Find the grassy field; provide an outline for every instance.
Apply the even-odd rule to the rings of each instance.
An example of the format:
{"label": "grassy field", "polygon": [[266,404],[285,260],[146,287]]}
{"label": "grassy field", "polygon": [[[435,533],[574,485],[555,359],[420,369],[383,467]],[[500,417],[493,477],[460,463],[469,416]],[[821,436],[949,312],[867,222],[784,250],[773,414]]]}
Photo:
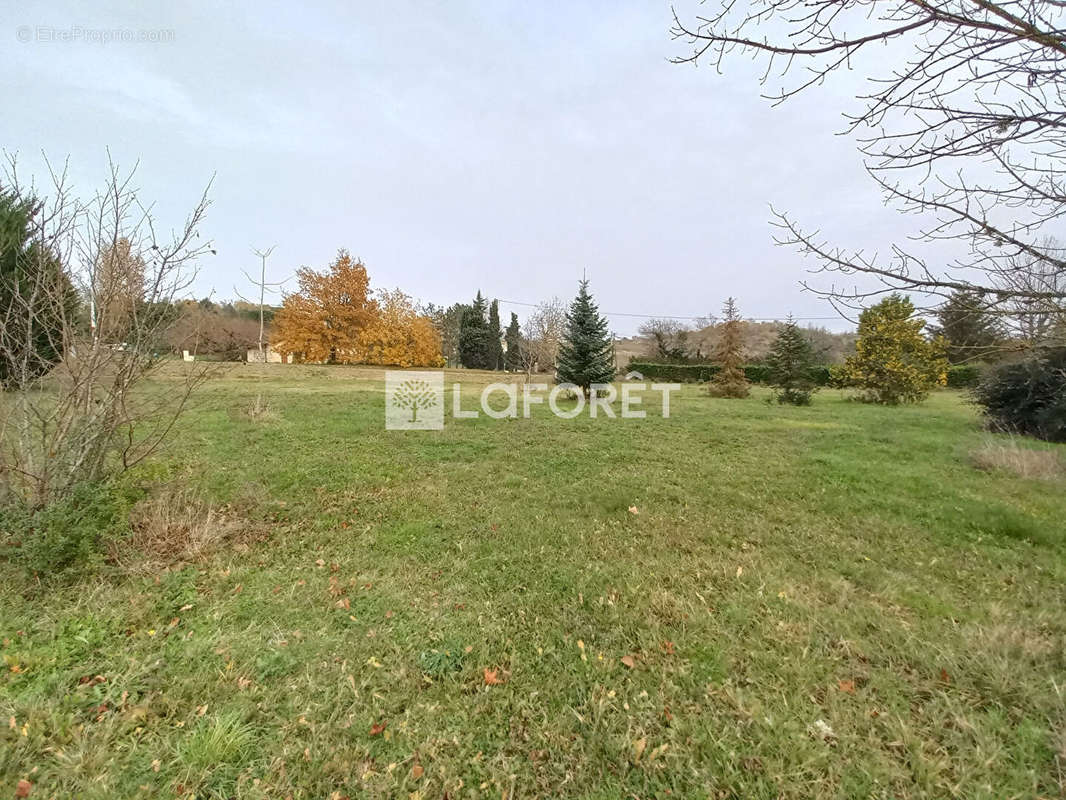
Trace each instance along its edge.
{"label": "grassy field", "polygon": [[[0,560],[0,798],[14,797],[19,779],[33,783],[31,798],[584,798],[1061,797],[1066,789],[1066,484],[974,469],[970,454],[986,440],[973,411],[954,393],[939,393],[920,407],[883,408],[857,404],[825,390],[808,409],[708,398],[686,386],[667,420],[558,420],[541,407],[529,420],[450,420],[442,432],[384,432],[381,370],[279,366],[230,368],[208,382],[165,453],[130,482],[149,485],[180,520],[183,504],[211,503],[210,528],[226,538],[199,559],[166,565],[150,546],[119,542],[113,559],[86,574],[38,581]],[[259,390],[269,403],[265,415],[249,415]],[[461,373],[471,393],[487,376]]]}

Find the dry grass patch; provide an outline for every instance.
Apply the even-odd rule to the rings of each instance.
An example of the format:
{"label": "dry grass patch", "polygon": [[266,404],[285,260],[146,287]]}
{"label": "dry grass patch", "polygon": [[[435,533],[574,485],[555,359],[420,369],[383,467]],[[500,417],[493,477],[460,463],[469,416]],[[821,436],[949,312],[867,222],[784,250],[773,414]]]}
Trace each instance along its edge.
{"label": "dry grass patch", "polygon": [[131,572],[145,571],[176,564],[203,561],[212,553],[224,545],[229,546],[240,543],[246,538],[247,528],[230,509],[214,507],[197,492],[184,486],[169,484],[137,504],[130,513],[130,535],[112,547],[111,557],[113,561]]}
{"label": "dry grass patch", "polygon": [[1066,473],[1062,460],[1055,450],[1027,448],[1013,437],[1005,441],[999,438],[986,440],[980,447],[971,452],[971,460],[976,468],[986,471],[1000,471],[1009,472],[1023,478],[1045,480],[1054,480]]}
{"label": "dry grass patch", "polygon": [[243,411],[243,416],[248,419],[254,422],[269,422],[277,420],[279,416],[268,399],[264,398],[261,393],[257,393],[256,397]]}

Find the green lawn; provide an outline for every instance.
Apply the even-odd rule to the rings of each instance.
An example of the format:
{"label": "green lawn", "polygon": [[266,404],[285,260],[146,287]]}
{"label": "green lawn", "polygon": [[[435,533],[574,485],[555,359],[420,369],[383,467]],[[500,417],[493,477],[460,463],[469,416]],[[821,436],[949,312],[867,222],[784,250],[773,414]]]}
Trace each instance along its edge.
{"label": "green lawn", "polygon": [[[443,431],[385,432],[381,370],[277,366],[230,368],[207,384],[166,451],[131,483],[190,487],[217,507],[216,524],[232,538],[200,562],[147,568],[131,550],[81,576],[38,581],[0,560],[0,798],[13,797],[20,778],[33,782],[31,798],[533,798],[1060,797],[1066,790],[1066,484],[975,470],[968,456],[987,436],[959,395],[941,392],[919,407],[883,408],[854,403],[826,390],[807,408],[705,398],[691,385],[675,396],[669,420],[558,420],[541,406],[530,420],[450,420]],[[262,419],[248,415],[258,390],[270,405]],[[473,393],[485,376],[461,373]]]}

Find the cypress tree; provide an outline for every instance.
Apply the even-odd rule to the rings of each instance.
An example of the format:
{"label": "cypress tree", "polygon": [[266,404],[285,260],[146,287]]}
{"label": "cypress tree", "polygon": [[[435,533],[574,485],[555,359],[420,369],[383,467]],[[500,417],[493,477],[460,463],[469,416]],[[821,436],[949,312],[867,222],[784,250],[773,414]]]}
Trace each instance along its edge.
{"label": "cypress tree", "polygon": [[516,313],[512,312],[509,325],[506,330],[505,337],[506,345],[505,362],[506,368],[510,371],[518,371],[522,369],[522,336],[518,318]]}
{"label": "cypress tree", "polygon": [[502,343],[503,333],[500,322],[498,300],[494,299],[490,305],[486,347],[487,369],[500,370],[504,369],[504,353]]}
{"label": "cypress tree", "polygon": [[770,371],[770,384],[775,390],[775,395],[778,402],[796,405],[809,405],[816,387],[811,375],[814,364],[814,350],[812,345],[790,316],[771,347],[767,360]]}
{"label": "cypress tree", "polygon": [[592,384],[612,382],[615,375],[613,344],[606,319],[600,315],[598,308],[588,290],[588,280],[581,280],[578,296],[573,301],[566,316],[565,336],[558,355],[557,377],[560,382],[572,383],[581,388],[587,396]]}
{"label": "cypress tree", "polygon": [[488,369],[487,341],[486,302],[479,290],[473,303],[463,310],[458,343],[460,362],[464,367],[474,369]]}
{"label": "cypress tree", "polygon": [[735,299],[730,297],[723,306],[724,320],[720,327],[720,338],[715,353],[715,360],[720,364],[720,369],[715,375],[708,390],[712,396],[727,398],[744,398],[749,395],[750,387],[743,369],[743,336],[742,323]]}

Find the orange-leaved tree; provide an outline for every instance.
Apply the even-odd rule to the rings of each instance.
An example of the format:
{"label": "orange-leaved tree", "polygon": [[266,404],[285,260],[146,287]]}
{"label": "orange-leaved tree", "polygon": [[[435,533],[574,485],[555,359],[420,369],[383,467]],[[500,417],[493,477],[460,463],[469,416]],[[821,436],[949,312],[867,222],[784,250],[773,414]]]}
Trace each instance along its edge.
{"label": "orange-leaved tree", "polygon": [[443,367],[444,361],[442,354],[440,334],[430,319],[418,313],[409,297],[400,290],[382,290],[377,293],[377,315],[363,333],[362,338],[365,363],[378,365],[407,367],[416,366]]}
{"label": "orange-leaved tree", "polygon": [[325,274],[304,266],[297,271],[299,290],[285,297],[281,310],[276,314],[272,327],[272,347],[284,356],[293,354],[298,362],[361,363],[364,359],[362,336],[378,315],[377,303],[370,297],[368,276],[364,265],[351,257],[347,250],[341,249]]}
{"label": "orange-leaved tree", "polygon": [[298,270],[299,290],[285,297],[282,308],[275,317],[271,335],[272,348],[284,356],[293,355],[297,361],[351,364],[360,363],[393,366],[439,366],[443,364],[440,336],[430,320],[417,312],[409,297],[398,290],[380,292],[372,296],[365,266],[342,249],[325,274],[305,267]]}

